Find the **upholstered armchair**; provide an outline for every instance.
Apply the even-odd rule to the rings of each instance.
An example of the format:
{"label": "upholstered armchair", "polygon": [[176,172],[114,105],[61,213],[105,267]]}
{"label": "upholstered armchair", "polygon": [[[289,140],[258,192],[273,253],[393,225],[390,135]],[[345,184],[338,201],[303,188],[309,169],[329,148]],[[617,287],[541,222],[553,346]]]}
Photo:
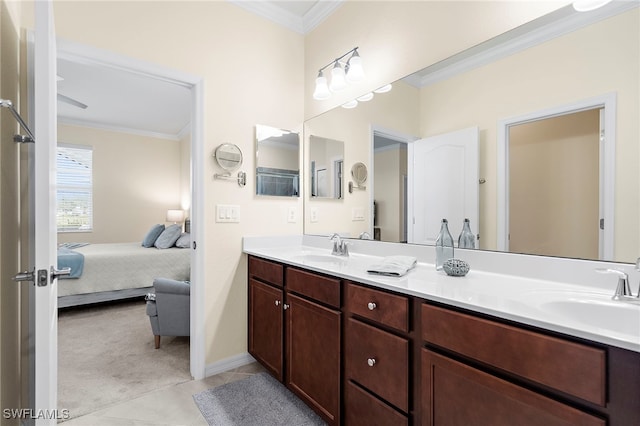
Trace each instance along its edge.
{"label": "upholstered armchair", "polygon": [[190,283],[166,278],[155,278],[153,284],[155,293],[149,293],[146,297],[147,303],[146,308],[146,312],[150,319],[152,331],[155,337],[155,348],[159,349],[161,336],[190,336]]}

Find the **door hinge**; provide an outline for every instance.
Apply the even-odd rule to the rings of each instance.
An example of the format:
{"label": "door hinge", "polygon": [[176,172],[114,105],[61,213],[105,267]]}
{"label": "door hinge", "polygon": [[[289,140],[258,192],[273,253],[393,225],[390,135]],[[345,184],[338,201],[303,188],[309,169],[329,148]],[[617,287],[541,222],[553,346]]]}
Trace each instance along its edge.
{"label": "door hinge", "polygon": [[599,221],[599,226],[601,230],[604,230],[605,229],[605,225],[604,218],[601,218]]}

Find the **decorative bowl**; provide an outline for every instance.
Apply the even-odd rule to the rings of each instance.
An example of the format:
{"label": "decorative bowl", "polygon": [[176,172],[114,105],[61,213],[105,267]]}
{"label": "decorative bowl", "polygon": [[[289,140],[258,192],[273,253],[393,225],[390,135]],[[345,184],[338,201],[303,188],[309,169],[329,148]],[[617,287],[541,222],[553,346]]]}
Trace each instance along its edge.
{"label": "decorative bowl", "polygon": [[462,260],[453,258],[445,261],[443,265],[443,268],[447,275],[454,276],[464,276],[468,273],[470,269],[470,265],[466,262]]}

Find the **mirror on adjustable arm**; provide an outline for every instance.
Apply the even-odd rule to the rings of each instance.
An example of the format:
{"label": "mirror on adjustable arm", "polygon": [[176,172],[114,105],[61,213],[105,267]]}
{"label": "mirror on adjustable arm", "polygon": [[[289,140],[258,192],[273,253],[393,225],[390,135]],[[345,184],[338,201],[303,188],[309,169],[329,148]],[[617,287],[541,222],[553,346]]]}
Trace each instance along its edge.
{"label": "mirror on adjustable arm", "polygon": [[256,195],[294,197],[299,197],[300,174],[299,159],[299,134],[285,130],[263,125],[256,125]]}
{"label": "mirror on adjustable arm", "polygon": [[[585,25],[583,16],[576,17],[568,6],[538,20],[542,24],[565,28],[563,35],[541,41],[524,50],[518,49],[480,65],[464,64],[465,57],[479,58],[483,48],[515,46],[515,36],[508,32],[499,37],[393,83],[393,89],[351,109],[335,108],[305,122],[305,139],[329,129],[331,138],[349,141],[344,160],[348,165],[368,158],[369,178],[365,190],[347,194],[347,203],[332,211],[332,217],[351,219],[354,204],[366,206],[364,221],[341,221],[341,233],[355,238],[363,231],[380,234],[382,241],[412,242],[413,223],[423,219],[404,209],[416,204],[416,197],[425,197],[427,187],[439,182],[414,182],[412,167],[406,168],[407,158],[420,141],[474,126],[478,128],[478,179],[476,184],[478,220],[471,222],[472,233],[481,235],[475,246],[483,250],[505,250],[518,253],[627,262],[634,262],[640,251],[640,174],[636,163],[640,156],[638,118],[637,64],[640,60],[639,40],[640,24],[638,5],[627,2],[612,2],[610,15]],[[600,156],[586,158],[586,151],[594,151],[577,141],[590,125],[580,125],[567,148],[553,144],[551,157],[558,157],[560,150],[569,151],[559,165],[539,162],[545,154],[527,154],[526,149],[540,149],[527,142],[511,140],[518,124],[559,116],[568,116],[580,110],[602,110],[602,114],[595,114],[596,146],[602,133],[605,147]],[[579,208],[561,220],[559,215],[577,202],[576,197],[585,192],[598,199],[602,211],[583,216]],[[550,217],[561,226],[539,225],[550,237],[535,241],[518,230],[527,230],[548,211],[555,211]],[[577,241],[579,234],[596,234],[589,239],[600,245],[588,253],[570,248],[559,250],[560,241]],[[314,222],[312,214],[305,217],[305,233],[325,235],[336,231],[334,223]],[[522,169],[512,161],[523,156],[530,162],[536,158],[531,177],[519,176],[518,187],[513,172]],[[526,217],[513,204],[528,198],[536,208],[545,205],[539,213],[529,211]],[[374,138],[378,134],[391,141],[385,148],[374,148]],[[380,200],[380,191],[402,195],[392,203]],[[583,178],[579,168],[595,168],[595,177]],[[462,228],[462,221],[450,214],[449,223]],[[313,199],[306,198],[305,209],[314,210]],[[538,140],[550,142],[548,129]],[[459,161],[443,168],[460,168]],[[569,164],[580,153],[579,164]],[[460,229],[450,229],[456,240]],[[387,182],[394,190],[381,190]],[[518,243],[508,241],[517,234]],[[535,30],[537,22],[526,24]],[[579,23],[570,30],[565,25]],[[599,172],[603,183],[599,189]],[[566,186],[566,192],[555,191]]]}

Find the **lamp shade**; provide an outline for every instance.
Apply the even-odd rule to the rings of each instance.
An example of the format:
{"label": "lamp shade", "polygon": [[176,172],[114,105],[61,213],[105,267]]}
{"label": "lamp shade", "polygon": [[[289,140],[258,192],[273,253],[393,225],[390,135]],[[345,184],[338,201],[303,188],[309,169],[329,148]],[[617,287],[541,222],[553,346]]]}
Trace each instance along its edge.
{"label": "lamp shade", "polygon": [[352,82],[356,82],[364,80],[364,72],[362,64],[362,60],[357,51],[355,51],[351,57],[348,62],[348,70],[346,76],[347,81]]}
{"label": "lamp shade", "polygon": [[184,219],[184,211],[182,210],[177,210],[171,209],[167,211],[166,217],[166,221],[169,222],[175,222],[173,223],[182,222]]}
{"label": "lamp shade", "polygon": [[331,82],[329,87],[331,91],[336,92],[344,89],[347,87],[347,83],[345,79],[345,74],[344,70],[337,60],[331,73],[332,73]]}
{"label": "lamp shade", "polygon": [[329,98],[331,94],[328,85],[326,77],[324,77],[322,71],[320,71],[315,81],[315,89],[313,94],[313,98],[317,100],[324,100]]}

